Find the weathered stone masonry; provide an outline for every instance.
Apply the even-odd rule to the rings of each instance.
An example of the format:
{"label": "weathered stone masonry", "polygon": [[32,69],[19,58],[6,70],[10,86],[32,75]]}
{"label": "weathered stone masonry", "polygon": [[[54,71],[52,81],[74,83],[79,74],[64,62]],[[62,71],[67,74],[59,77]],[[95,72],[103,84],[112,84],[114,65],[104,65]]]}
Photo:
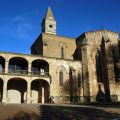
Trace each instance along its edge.
{"label": "weathered stone masonry", "polygon": [[22,54],[6,52],[0,52],[0,102],[3,103],[50,103],[50,98],[54,98],[55,103],[83,102],[116,102],[120,101],[120,68],[119,35],[118,33],[106,30],[101,30],[90,32],[86,32],[81,35],[75,39],[57,35],[56,29],[57,27],[56,21],[54,17],[50,7],[49,7],[46,15],[43,19],[41,26],[42,28],[42,32],[39,36],[35,41],[31,47],[31,54]]}

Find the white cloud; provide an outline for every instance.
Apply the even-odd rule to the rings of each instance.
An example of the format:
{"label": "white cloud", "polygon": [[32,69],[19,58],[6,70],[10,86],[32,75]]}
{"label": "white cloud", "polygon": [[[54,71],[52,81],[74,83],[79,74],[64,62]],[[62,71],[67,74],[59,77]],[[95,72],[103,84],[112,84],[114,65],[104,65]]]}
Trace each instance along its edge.
{"label": "white cloud", "polygon": [[4,33],[2,34],[6,33],[10,36],[15,38],[22,39],[28,39],[30,35],[28,34],[31,34],[33,30],[33,27],[28,18],[24,16],[14,16],[16,17],[6,19],[6,21],[4,21],[1,27],[1,29],[0,33]]}
{"label": "white cloud", "polygon": [[15,16],[17,17],[13,17],[10,21],[10,24],[12,24],[16,22],[24,22],[28,20],[24,17],[22,16]]}

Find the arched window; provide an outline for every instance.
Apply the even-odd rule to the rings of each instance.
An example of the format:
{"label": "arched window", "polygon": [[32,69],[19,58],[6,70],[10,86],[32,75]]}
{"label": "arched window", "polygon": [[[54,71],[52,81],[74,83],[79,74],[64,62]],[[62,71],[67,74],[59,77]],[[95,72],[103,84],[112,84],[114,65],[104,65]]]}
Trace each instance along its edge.
{"label": "arched window", "polygon": [[78,87],[81,87],[81,83],[82,85],[81,80],[81,74],[79,72],[78,77]]}
{"label": "arched window", "polygon": [[96,60],[96,68],[97,76],[97,80],[98,82],[102,82],[102,70],[101,66],[102,68],[101,63],[101,57],[100,52],[98,55],[97,53]]}
{"label": "arched window", "polygon": [[64,47],[62,45],[61,50],[61,58],[64,59]]}
{"label": "arched window", "polygon": [[61,69],[59,72],[59,85],[62,86],[63,86],[63,71]]}

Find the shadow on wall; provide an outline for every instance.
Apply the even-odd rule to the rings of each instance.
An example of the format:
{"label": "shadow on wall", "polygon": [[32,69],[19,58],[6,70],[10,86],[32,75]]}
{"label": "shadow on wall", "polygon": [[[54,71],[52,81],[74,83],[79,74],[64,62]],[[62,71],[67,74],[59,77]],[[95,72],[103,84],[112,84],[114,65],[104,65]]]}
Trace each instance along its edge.
{"label": "shadow on wall", "polygon": [[68,79],[66,82],[65,81],[63,86],[61,92],[64,96],[63,95],[62,103],[66,103],[65,102],[67,103],[69,102],[78,103],[79,102],[80,92],[80,86],[79,88],[77,80],[75,76],[72,76],[69,81]]}
{"label": "shadow on wall", "polygon": [[[99,85],[99,89],[96,100],[99,101],[111,102],[115,102],[119,101],[117,99],[117,95],[110,95],[111,91],[115,90],[114,89],[113,87],[111,90],[110,85],[111,84],[113,83],[115,86],[115,83],[120,82],[119,79],[120,81],[120,66],[118,65],[120,62],[120,55],[119,48],[118,44],[112,43],[108,38],[107,42],[103,37],[102,40],[100,50],[97,51],[96,60],[97,79],[98,83],[102,83],[104,86],[105,94],[104,96],[102,92],[100,87]],[[100,98],[99,100],[97,99]],[[101,99],[100,97],[101,95]],[[114,80],[115,78],[115,81]]]}
{"label": "shadow on wall", "polygon": [[62,120],[60,119],[65,120],[91,120],[89,119],[94,120],[96,120],[96,118],[100,120],[109,120],[109,119],[111,120],[115,118],[119,118],[120,116],[120,114],[113,113],[104,111],[105,110],[101,110],[96,108],[84,107],[68,106],[67,105],[65,106],[48,105],[42,105],[38,107],[39,111],[39,115],[38,115],[34,113],[32,113],[20,112],[16,114],[11,118],[7,119],[8,120]]}
{"label": "shadow on wall", "polygon": [[[108,50],[107,51],[108,55],[107,53],[108,63],[109,64],[111,64],[113,61],[114,68],[115,78],[116,82],[120,82],[120,44],[116,45],[112,44],[114,45],[109,46]],[[110,77],[112,81],[112,79],[113,75],[114,76],[112,72]]]}
{"label": "shadow on wall", "polygon": [[[70,70],[69,76],[70,76],[69,80],[66,80],[66,82],[64,82],[64,86],[62,88],[61,93],[65,95],[64,98],[66,97],[66,101],[67,100],[72,103],[77,103],[84,102],[88,103],[90,102],[89,87],[87,84],[87,82],[83,83],[83,81],[80,73],[77,74],[77,77],[75,72],[74,70]],[[85,89],[84,91],[86,90],[86,94],[87,92],[88,94],[83,96],[83,89]],[[65,100],[62,101],[65,103]],[[84,83],[85,88],[83,86]]]}
{"label": "shadow on wall", "polygon": [[99,88],[98,91],[96,98],[96,101],[99,102],[105,102],[105,95],[101,88],[101,85],[99,83],[98,88]]}

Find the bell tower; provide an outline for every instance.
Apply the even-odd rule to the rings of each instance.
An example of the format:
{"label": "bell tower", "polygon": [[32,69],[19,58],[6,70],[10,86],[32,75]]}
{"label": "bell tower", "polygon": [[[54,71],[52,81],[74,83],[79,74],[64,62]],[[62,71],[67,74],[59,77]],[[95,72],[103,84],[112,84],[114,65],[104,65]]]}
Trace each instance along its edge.
{"label": "bell tower", "polygon": [[42,32],[56,35],[56,20],[55,20],[51,9],[49,5],[48,10],[46,16],[44,17],[41,25],[42,27]]}

